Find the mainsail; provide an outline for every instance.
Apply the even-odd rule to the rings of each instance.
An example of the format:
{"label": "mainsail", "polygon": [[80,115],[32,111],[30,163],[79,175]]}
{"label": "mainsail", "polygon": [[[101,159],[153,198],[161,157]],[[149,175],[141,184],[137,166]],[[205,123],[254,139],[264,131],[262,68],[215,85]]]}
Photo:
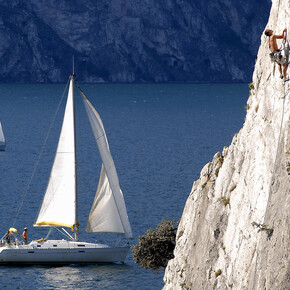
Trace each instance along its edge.
{"label": "mainsail", "polygon": [[102,161],[102,167],[98,187],[92,207],[86,229],[87,232],[111,232],[124,233],[127,238],[132,238],[132,233],[131,228],[127,214],[126,207],[122,192],[119,185],[119,182],[116,170],[110,151],[105,131],[100,117],[95,109],[83,92],[81,92],[85,106],[100,154]]}
{"label": "mainsail", "polygon": [[76,190],[75,145],[74,110],[74,76],[71,76],[70,85],[68,95],[64,117],[60,136],[56,154],[49,181],[45,195],[36,221],[34,226],[59,226],[72,227],[78,223],[76,206],[77,200]]}

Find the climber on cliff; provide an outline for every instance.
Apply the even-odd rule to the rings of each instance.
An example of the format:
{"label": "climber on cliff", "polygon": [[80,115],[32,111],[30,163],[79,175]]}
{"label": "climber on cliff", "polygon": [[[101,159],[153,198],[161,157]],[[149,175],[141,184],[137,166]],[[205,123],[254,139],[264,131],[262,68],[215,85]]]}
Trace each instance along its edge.
{"label": "climber on cliff", "polygon": [[[286,40],[286,35],[287,29],[285,28],[282,33],[281,35],[277,35],[273,34],[273,30],[269,29],[265,29],[265,35],[269,37],[269,47],[271,51],[270,56],[270,57],[272,61],[277,63],[280,74],[280,78],[285,80],[286,82],[286,77],[288,64],[287,57],[285,49],[278,49],[277,40],[278,39],[282,39]],[[283,74],[282,71],[282,65],[283,67]]]}

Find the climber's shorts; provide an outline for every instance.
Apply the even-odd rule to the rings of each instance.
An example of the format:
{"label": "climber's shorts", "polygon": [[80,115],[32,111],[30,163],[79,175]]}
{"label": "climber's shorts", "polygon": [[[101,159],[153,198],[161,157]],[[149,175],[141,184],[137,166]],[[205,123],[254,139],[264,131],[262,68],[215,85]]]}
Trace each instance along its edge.
{"label": "climber's shorts", "polygon": [[287,58],[284,50],[278,50],[273,52],[272,52],[269,54],[272,62],[275,62],[279,64],[284,65],[286,62],[287,64]]}

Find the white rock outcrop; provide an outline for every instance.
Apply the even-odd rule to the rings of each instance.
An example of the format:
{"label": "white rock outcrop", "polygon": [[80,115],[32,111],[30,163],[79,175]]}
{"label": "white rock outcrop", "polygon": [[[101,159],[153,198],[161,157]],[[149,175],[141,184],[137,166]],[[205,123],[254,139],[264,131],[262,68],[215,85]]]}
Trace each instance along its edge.
{"label": "white rock outcrop", "polygon": [[[247,113],[243,127],[234,137],[230,146],[214,156],[213,160],[205,166],[201,172],[200,179],[194,182],[192,190],[187,200],[177,233],[177,242],[174,254],[175,258],[169,261],[164,278],[164,290],[175,289],[290,289],[290,263],[289,259],[290,247],[290,95],[290,81],[284,83],[280,78],[278,68],[274,69],[269,57],[268,37],[262,35],[247,107]],[[272,0],[272,7],[267,27],[273,29],[275,34],[281,34],[285,27],[290,31],[290,0]],[[285,45],[290,46],[290,35]],[[282,45],[281,39],[278,45]]]}

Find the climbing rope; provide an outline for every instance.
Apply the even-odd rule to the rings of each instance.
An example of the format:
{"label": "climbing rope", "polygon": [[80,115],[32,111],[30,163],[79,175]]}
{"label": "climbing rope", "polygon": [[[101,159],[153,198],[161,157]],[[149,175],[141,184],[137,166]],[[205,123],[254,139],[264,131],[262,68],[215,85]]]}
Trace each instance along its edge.
{"label": "climbing rope", "polygon": [[[279,132],[276,151],[275,156],[271,178],[268,194],[267,203],[264,216],[263,223],[264,225],[267,218],[268,206],[268,205],[271,199],[272,190],[272,186],[274,183],[275,173],[276,171],[277,161],[279,149],[281,138],[283,125],[285,110],[285,103],[287,92],[286,93],[286,88],[287,84],[286,83],[284,79],[284,93],[282,109],[282,113]],[[260,259],[259,254],[260,253],[256,252],[255,266],[253,278],[250,289],[254,290],[256,285],[256,276],[258,261]],[[283,48],[285,55],[287,63],[289,63],[289,49],[288,45],[286,48],[287,30],[285,39],[283,39]],[[274,62],[273,71],[273,76],[275,72],[275,64]]]}
{"label": "climbing rope", "polygon": [[289,45],[286,46],[287,38],[287,32],[288,34],[287,29],[285,33],[285,38],[283,38],[282,47],[283,45],[283,49],[285,56],[287,65],[288,63],[289,65]]}
{"label": "climbing rope", "polygon": [[264,217],[263,224],[265,223],[267,211],[269,201],[271,196],[272,190],[272,186],[274,183],[274,179],[276,168],[277,160],[279,149],[281,138],[283,125],[284,117],[285,106],[286,94],[286,84],[284,81],[284,93],[282,109],[282,114],[281,118],[279,134],[278,138],[277,147],[276,151],[275,156],[272,173],[271,180],[269,188],[269,192],[268,195],[267,204]]}
{"label": "climbing rope", "polygon": [[[279,132],[278,139],[277,147],[274,161],[271,179],[268,196],[266,209],[265,212],[263,223],[264,224],[266,219],[268,204],[271,196],[272,186],[274,183],[274,177],[276,169],[276,166],[278,154],[282,132],[283,123],[284,119],[285,104],[286,96],[286,83],[284,79],[284,93],[282,109],[282,115],[280,124],[280,128]],[[285,33],[286,35],[286,36],[283,40],[283,48],[286,52],[286,45],[287,33],[287,29]],[[288,64],[288,55],[286,55],[286,58]]]}
{"label": "climbing rope", "polygon": [[[282,114],[278,139],[277,147],[274,161],[272,173],[271,180],[269,188],[267,203],[264,216],[263,223],[264,225],[265,223],[265,222],[267,214],[268,204],[271,198],[272,190],[272,186],[274,182],[274,178],[276,169],[277,160],[279,149],[281,138],[283,125],[284,117],[285,106],[286,94],[286,84],[284,81],[284,94],[282,110]],[[256,276],[258,261],[260,259],[259,254],[256,250],[256,257],[254,275],[253,274],[254,279],[252,280],[252,284],[250,289],[252,290],[256,289]]]}
{"label": "climbing rope", "polygon": [[23,203],[28,191],[34,176],[42,155],[49,136],[53,125],[55,121],[56,117],[58,113],[63,99],[69,83],[69,79],[64,90],[61,98],[59,102],[54,115],[50,124],[47,134],[41,147],[41,148],[40,152],[36,161],[30,178],[28,182],[20,200],[17,207],[16,212],[12,225],[13,228],[19,215],[19,213],[23,204]]}

